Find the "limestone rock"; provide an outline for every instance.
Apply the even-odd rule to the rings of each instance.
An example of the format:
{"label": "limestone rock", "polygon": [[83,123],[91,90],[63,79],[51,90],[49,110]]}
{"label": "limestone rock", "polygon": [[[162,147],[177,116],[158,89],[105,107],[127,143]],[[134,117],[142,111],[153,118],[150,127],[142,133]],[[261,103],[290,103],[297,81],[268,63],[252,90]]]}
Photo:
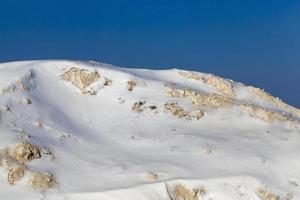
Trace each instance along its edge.
{"label": "limestone rock", "polygon": [[100,74],[96,71],[88,71],[86,70],[73,67],[72,67],[63,74],[62,75],[63,80],[71,82],[71,83],[79,89],[80,89],[83,94],[94,94],[93,91],[88,90],[88,87],[92,85],[94,83],[99,79],[100,79]]}
{"label": "limestone rock", "polygon": [[18,162],[23,163],[29,162],[34,159],[37,159],[41,157],[41,153],[39,148],[35,145],[25,142],[24,143],[20,143],[15,146],[11,149],[9,151],[9,156],[10,156],[18,161]]}
{"label": "limestone rock", "polygon": [[278,196],[270,192],[265,189],[261,188],[258,188],[258,191],[257,191],[260,197],[264,200],[280,200],[282,199]]}
{"label": "limestone rock", "polygon": [[54,187],[56,183],[55,178],[54,179],[53,175],[39,172],[35,172],[37,173],[34,173],[28,183],[32,188],[37,190],[44,191],[48,190],[49,189]]}
{"label": "limestone rock", "polygon": [[195,73],[182,71],[178,74],[188,79],[192,79],[201,81],[206,85],[214,87],[219,92],[223,95],[228,97],[235,98],[235,94],[233,89],[233,85],[231,81],[225,79],[214,75],[212,74],[202,75]]}
{"label": "limestone rock", "polygon": [[136,82],[132,80],[131,80],[127,82],[127,87],[128,91],[132,91],[135,86],[136,86]]}
{"label": "limestone rock", "polygon": [[14,184],[22,179],[24,176],[26,168],[23,166],[19,166],[15,167],[9,167],[8,170],[7,180],[10,184]]}

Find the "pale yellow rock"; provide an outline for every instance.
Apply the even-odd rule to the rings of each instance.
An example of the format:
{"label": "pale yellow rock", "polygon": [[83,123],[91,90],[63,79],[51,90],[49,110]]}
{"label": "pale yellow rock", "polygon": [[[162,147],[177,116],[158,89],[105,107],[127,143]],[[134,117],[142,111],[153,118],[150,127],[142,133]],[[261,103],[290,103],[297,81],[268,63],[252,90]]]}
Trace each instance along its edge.
{"label": "pale yellow rock", "polygon": [[128,91],[132,91],[135,86],[136,86],[136,82],[132,80],[131,80],[127,82],[127,87]]}
{"label": "pale yellow rock", "polygon": [[39,172],[35,172],[37,173],[34,173],[28,183],[28,185],[29,185],[34,189],[42,191],[45,191],[49,189],[54,187],[56,183],[55,178],[54,179],[53,175]]}
{"label": "pale yellow rock", "polygon": [[196,110],[189,113],[190,118],[194,118],[198,120],[204,117],[204,112],[200,110]]}
{"label": "pale yellow rock", "polygon": [[268,102],[272,103],[276,105],[280,108],[285,109],[295,115],[299,117],[300,117],[300,109],[298,109],[289,105],[285,103],[280,99],[276,97],[273,96],[267,92],[262,89],[250,86],[248,86],[249,91],[254,94],[258,96],[262,99]]}
{"label": "pale yellow rock", "polygon": [[66,81],[70,82],[79,89],[80,89],[83,94],[90,94],[91,96],[95,92],[88,90],[89,85],[90,86],[98,80],[99,80],[101,76],[100,75],[97,71],[90,71],[78,68],[72,67],[62,74],[62,79]]}
{"label": "pale yellow rock", "polygon": [[187,188],[187,187],[182,184],[176,184],[172,190],[168,185],[166,185],[167,191],[171,200],[199,200],[200,196],[206,194],[207,191],[206,190],[204,187],[196,188],[192,189],[192,190]]}
{"label": "pale yellow rock", "polygon": [[187,116],[188,116],[189,113],[186,111],[176,103],[166,103],[164,106],[167,111],[172,113],[173,115],[178,117],[179,118],[183,118]]}
{"label": "pale yellow rock", "polygon": [[149,183],[150,182],[154,182],[158,180],[158,175],[157,174],[152,172],[152,173],[147,174],[147,177],[146,177]]}
{"label": "pale yellow rock", "polygon": [[287,122],[290,125],[294,125],[299,122],[293,116],[287,115],[284,113],[271,111],[267,109],[254,105],[250,104],[246,104],[230,97],[229,97],[214,93],[204,93],[196,92],[191,89],[187,89],[167,88],[167,95],[171,97],[178,98],[188,98],[191,102],[200,107],[220,108],[224,108],[232,106],[237,106],[241,107],[246,110],[250,115],[250,116],[261,119],[266,122],[281,121]]}
{"label": "pale yellow rock", "polygon": [[282,199],[278,196],[270,192],[265,189],[261,188],[258,188],[257,192],[262,199],[263,200],[280,200]]}
{"label": "pale yellow rock", "polygon": [[250,115],[250,116],[262,119],[263,121],[268,122],[279,121],[283,121],[292,123],[296,123],[295,119],[289,116],[285,115],[282,113],[270,111],[268,110],[257,106],[244,104],[245,105],[242,105],[248,112]]}
{"label": "pale yellow rock", "polygon": [[26,168],[23,166],[19,166],[15,167],[8,167],[8,171],[7,180],[10,184],[14,184],[22,179],[24,176]]}
{"label": "pale yellow rock", "polygon": [[0,167],[3,163],[5,165],[7,172],[7,180],[10,184],[14,185],[17,182],[21,180],[24,176],[26,170],[26,166],[17,162],[15,159],[9,156],[8,149],[2,149],[0,152]]}
{"label": "pale yellow rock", "polygon": [[168,96],[180,98],[184,97],[189,98],[191,102],[198,106],[215,108],[228,107],[234,105],[237,101],[233,98],[214,93],[202,93],[196,92],[190,89],[183,89],[169,88],[167,92]]}
{"label": "pale yellow rock", "polygon": [[219,92],[223,95],[226,96],[233,98],[235,98],[235,94],[233,89],[233,85],[231,81],[226,80],[220,77],[216,76],[212,74],[201,75],[193,72],[188,72],[182,71],[178,74],[188,79],[192,79],[200,81],[209,86],[211,86],[213,87]]}
{"label": "pale yellow rock", "polygon": [[24,143],[20,143],[16,145],[8,151],[9,156],[13,158],[19,162],[22,163],[30,162],[31,160],[38,159],[41,157],[40,149],[35,145],[25,142]]}

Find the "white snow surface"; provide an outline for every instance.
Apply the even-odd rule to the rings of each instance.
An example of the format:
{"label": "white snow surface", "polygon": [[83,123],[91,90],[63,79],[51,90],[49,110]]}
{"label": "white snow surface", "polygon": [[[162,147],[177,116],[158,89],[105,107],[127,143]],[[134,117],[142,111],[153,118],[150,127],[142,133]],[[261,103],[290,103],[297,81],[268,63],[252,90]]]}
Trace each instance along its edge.
{"label": "white snow surface", "polygon": [[[171,200],[164,185],[180,183],[191,189],[200,186],[204,186],[207,192],[198,199],[209,200],[261,200],[257,190],[261,187],[285,199],[300,200],[300,133],[299,126],[291,126],[284,122],[267,122],[252,117],[239,107],[232,106],[227,108],[211,109],[204,110],[205,116],[198,120],[194,119],[190,120],[179,118],[165,111],[163,105],[169,102],[176,102],[187,110],[193,110],[197,107],[184,98],[173,98],[166,95],[166,85],[175,85],[182,88],[190,88],[194,90],[212,93],[217,93],[216,89],[199,81],[186,78],[178,75],[179,69],[161,70],[135,69],[123,68],[101,63],[60,60],[47,60],[4,63],[0,64],[0,89],[6,88],[30,75],[32,79],[28,80],[29,91],[16,90],[9,93],[0,93],[0,150],[20,142],[20,132],[24,131],[30,135],[28,141],[51,151],[56,159],[51,159],[46,155],[27,164],[28,168],[34,171],[48,172],[54,175],[58,183],[55,187],[45,192],[37,191],[29,187],[25,179],[13,185],[8,183],[4,166],[0,166],[0,199],[10,200],[14,199],[33,200],[37,199],[50,200]],[[84,95],[72,84],[62,79],[60,75],[71,66],[92,71],[97,70],[101,76],[100,80],[92,86],[96,91],[96,95]],[[234,90],[238,98],[246,102],[266,108],[289,112],[250,94],[245,85],[234,82]],[[137,100],[157,105],[159,113],[148,111],[138,113],[132,110],[132,106]],[[131,92],[126,89],[128,80],[134,80],[137,84]],[[157,175],[157,180],[151,182],[146,178],[151,173]],[[113,81],[110,86],[104,86],[104,77]],[[20,101],[27,98],[33,101],[29,106]],[[9,112],[4,111],[6,106],[10,108]],[[42,127],[36,125],[42,123]]]}

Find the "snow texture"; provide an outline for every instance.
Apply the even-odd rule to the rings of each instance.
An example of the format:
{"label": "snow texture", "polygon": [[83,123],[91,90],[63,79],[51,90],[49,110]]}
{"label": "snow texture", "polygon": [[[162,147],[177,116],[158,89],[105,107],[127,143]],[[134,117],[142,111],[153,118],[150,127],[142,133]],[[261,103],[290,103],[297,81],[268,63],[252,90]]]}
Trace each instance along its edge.
{"label": "snow texture", "polygon": [[154,70],[122,68],[102,63],[58,60],[30,61],[4,63],[0,64],[0,199],[12,200],[16,199],[33,200],[37,199],[54,200],[186,200],[300,200],[300,111],[276,98],[261,89],[209,74],[172,69],[168,70]]}

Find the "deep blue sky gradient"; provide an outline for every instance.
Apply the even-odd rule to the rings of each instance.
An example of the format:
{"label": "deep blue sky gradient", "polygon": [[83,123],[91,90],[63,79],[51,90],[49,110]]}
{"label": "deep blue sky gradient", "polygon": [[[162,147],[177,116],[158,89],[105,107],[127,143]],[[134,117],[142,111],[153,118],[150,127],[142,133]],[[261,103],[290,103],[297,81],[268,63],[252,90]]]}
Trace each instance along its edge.
{"label": "deep blue sky gradient", "polygon": [[107,1],[97,0],[74,1],[59,0],[25,0],[0,0],[0,62],[15,60],[44,59],[64,59],[95,60],[127,67],[142,67],[158,69],[172,68],[174,67],[212,73],[263,88],[293,105],[300,107],[300,0],[194,0],[163,0],[159,1],[151,0],[113,0]]}

